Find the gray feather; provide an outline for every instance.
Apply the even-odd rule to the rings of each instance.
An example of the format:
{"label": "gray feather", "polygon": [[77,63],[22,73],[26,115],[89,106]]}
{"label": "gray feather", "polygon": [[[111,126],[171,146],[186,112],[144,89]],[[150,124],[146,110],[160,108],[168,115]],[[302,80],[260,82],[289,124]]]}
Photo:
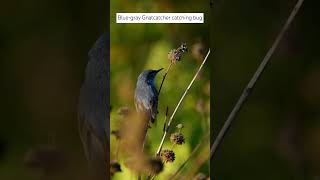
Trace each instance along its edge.
{"label": "gray feather", "polygon": [[154,81],[156,75],[158,71],[154,70],[145,70],[139,75],[136,86],[135,93],[135,103],[137,111],[146,113],[150,115],[150,119],[152,123],[153,123],[156,118],[158,105],[158,92],[155,86]]}
{"label": "gray feather", "polygon": [[85,79],[80,90],[79,103],[78,109],[79,129],[81,139],[90,168],[94,170],[93,174],[100,179],[107,179],[107,167],[109,164],[109,150],[108,146],[109,142],[109,91],[109,70],[108,72],[109,64],[109,38],[107,32],[98,39],[88,54],[89,59],[86,68]]}

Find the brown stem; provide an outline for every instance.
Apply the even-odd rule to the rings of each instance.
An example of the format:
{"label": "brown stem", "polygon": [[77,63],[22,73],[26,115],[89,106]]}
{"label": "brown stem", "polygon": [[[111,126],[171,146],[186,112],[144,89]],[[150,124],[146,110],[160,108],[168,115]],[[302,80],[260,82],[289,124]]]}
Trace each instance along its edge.
{"label": "brown stem", "polygon": [[230,128],[232,123],[241,109],[254,88],[256,83],[265,69],[270,59],[278,45],[284,34],[287,30],[294,19],[304,0],[298,0],[298,1],[287,20],[285,24],[278,35],[275,41],[265,56],[257,70],[244,90],[236,104],[229,115],[222,128],[218,134],[214,142],[211,147],[210,154],[210,158],[212,159],[217,149],[223,140],[226,134]]}
{"label": "brown stem", "polygon": [[171,68],[171,67],[173,64],[171,61],[164,75],[163,74],[163,78],[161,84],[159,88],[158,95],[159,96],[164,82],[168,73]]}

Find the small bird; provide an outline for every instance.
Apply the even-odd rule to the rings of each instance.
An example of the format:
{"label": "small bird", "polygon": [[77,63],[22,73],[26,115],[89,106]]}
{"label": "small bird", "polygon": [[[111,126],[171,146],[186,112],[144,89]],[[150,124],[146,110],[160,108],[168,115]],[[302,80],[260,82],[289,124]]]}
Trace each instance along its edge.
{"label": "small bird", "polygon": [[89,59],[86,69],[85,79],[80,90],[78,111],[79,127],[80,136],[88,163],[91,176],[91,179],[102,180],[109,178],[107,170],[109,165],[109,113],[110,109],[109,98],[109,76],[110,78],[109,69],[109,36],[107,32],[99,38],[88,53]]}
{"label": "small bird", "polygon": [[155,85],[155,79],[156,75],[164,68],[162,68],[158,70],[145,70],[138,76],[135,92],[135,105],[137,112],[142,113],[140,112],[145,113],[150,122],[154,123],[156,116],[158,112],[158,95],[159,95]]}

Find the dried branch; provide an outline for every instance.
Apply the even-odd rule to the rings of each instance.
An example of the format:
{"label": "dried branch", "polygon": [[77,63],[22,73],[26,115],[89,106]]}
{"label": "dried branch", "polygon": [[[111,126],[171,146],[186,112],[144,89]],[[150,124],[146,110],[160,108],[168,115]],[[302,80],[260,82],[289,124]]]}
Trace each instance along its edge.
{"label": "dried branch", "polygon": [[163,132],[165,132],[167,125],[166,127],[168,117],[168,113],[169,109],[167,105],[166,110],[166,111],[164,123]]}
{"label": "dried branch", "polygon": [[168,73],[171,68],[173,64],[171,61],[164,75],[163,74],[163,78],[158,92],[158,96],[159,96],[164,82]]}
{"label": "dried branch", "polygon": [[210,53],[210,49],[209,49],[207,54],[199,68],[191,81],[183,94],[178,103],[169,119],[166,130],[165,131],[163,134],[161,141],[161,142],[156,153],[157,157],[159,155],[163,145],[165,139],[169,128],[174,117],[177,111],[185,97],[192,85],[202,68],[206,61]]}
{"label": "dried branch", "polygon": [[262,61],[260,65],[250,81],[247,86],[244,90],[240,97],[227,119],[211,147],[210,154],[210,158],[212,159],[217,149],[223,140],[231,125],[234,120],[243,106],[247,99],[251,93],[256,83],[265,69],[270,59],[278,45],[284,34],[287,30],[294,19],[304,0],[298,0],[298,1],[291,13],[282,29],[278,35],[275,41],[271,47]]}

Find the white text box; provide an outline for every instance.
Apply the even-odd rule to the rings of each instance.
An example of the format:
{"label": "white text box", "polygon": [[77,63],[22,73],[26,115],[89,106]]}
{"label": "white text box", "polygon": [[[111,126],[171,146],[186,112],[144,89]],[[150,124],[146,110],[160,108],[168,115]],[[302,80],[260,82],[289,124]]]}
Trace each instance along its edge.
{"label": "white text box", "polygon": [[202,13],[116,13],[116,23],[204,23],[204,14]]}

